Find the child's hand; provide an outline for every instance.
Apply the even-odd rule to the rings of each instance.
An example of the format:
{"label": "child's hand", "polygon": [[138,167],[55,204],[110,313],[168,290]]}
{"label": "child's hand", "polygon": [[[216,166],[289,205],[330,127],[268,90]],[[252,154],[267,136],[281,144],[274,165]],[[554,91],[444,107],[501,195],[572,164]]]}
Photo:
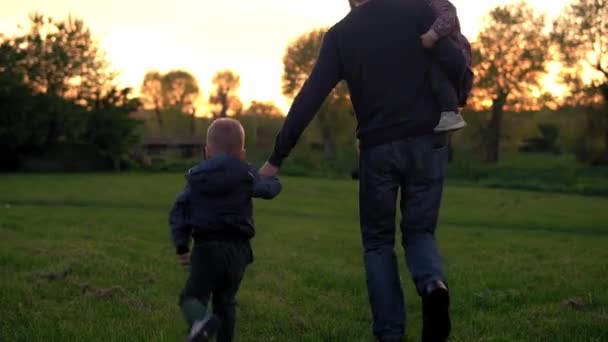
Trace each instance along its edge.
{"label": "child's hand", "polygon": [[185,269],[189,269],[190,265],[190,257],[189,253],[184,254],[178,255],[178,260],[181,266],[185,268]]}
{"label": "child's hand", "polygon": [[429,49],[433,48],[439,37],[435,31],[431,29],[428,32],[421,36],[422,44],[424,48]]}
{"label": "child's hand", "polygon": [[279,172],[279,168],[273,165],[268,162],[267,161],[259,171],[259,175],[263,177],[268,177],[273,178],[271,177],[276,177]]}

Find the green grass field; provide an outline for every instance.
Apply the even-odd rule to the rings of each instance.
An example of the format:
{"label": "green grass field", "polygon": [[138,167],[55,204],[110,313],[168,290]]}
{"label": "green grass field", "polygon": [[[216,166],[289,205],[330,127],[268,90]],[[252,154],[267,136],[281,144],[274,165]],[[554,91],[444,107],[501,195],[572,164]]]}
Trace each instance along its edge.
{"label": "green grass field", "polygon": [[[184,186],[181,174],[127,174],[113,175],[0,175],[0,341],[182,341],[185,328],[175,303],[186,275],[178,266],[168,239],[167,213],[176,193]],[[451,281],[453,300],[453,341],[608,341],[608,199],[552,194],[449,186],[446,191],[439,235]],[[257,237],[254,242],[256,260],[247,273],[239,298],[238,341],[372,341],[359,235],[357,207],[357,186],[355,182],[289,178],[284,179],[284,193],[274,202],[256,202]],[[408,299],[408,341],[419,340],[421,307],[402,261],[401,272]]]}

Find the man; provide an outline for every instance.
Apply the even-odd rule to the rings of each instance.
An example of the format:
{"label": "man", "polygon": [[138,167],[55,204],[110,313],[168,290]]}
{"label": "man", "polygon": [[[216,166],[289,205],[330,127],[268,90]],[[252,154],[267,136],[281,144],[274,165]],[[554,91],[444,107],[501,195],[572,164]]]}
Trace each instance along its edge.
{"label": "man", "polygon": [[464,71],[464,57],[459,49],[439,42],[432,52],[425,51],[419,37],[435,22],[432,10],[421,0],[350,0],[352,10],[346,17],[327,32],[314,69],[295,100],[276,141],[274,151],[260,173],[265,176],[276,176],[282,163],[288,155],[326,97],[340,80],[347,82],[358,121],[357,132],[361,147],[360,168],[360,217],[368,291],[374,320],[373,331],[379,341],[403,341],[405,337],[405,310],[396,257],[394,252],[396,203],[398,192],[401,188],[402,239],[408,266],[423,302],[423,341],[445,341],[450,333],[449,295],[440,254],[435,237],[435,233],[448,157],[446,134],[433,135],[433,130],[439,121],[440,109],[434,98],[428,76],[433,59],[440,58],[443,69],[456,73]]}

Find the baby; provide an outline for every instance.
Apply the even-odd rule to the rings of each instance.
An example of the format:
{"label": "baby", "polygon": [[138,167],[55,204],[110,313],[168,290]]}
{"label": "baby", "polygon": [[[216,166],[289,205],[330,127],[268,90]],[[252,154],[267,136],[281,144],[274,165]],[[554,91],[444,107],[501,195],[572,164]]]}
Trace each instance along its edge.
{"label": "baby", "polygon": [[461,32],[460,24],[455,6],[448,0],[425,0],[432,9],[436,15],[436,20],[429,30],[425,34],[421,36],[422,43],[425,48],[430,49],[434,47],[438,41],[444,38],[448,39],[462,51],[467,69],[465,75],[461,75],[460,79],[456,80],[446,75],[440,68],[434,67],[431,77],[434,89],[439,100],[442,112],[440,122],[434,131],[439,132],[458,130],[465,127],[466,123],[459,111],[459,107],[464,105],[472,87],[472,72],[470,71],[472,64],[472,58],[471,45],[465,36]]}

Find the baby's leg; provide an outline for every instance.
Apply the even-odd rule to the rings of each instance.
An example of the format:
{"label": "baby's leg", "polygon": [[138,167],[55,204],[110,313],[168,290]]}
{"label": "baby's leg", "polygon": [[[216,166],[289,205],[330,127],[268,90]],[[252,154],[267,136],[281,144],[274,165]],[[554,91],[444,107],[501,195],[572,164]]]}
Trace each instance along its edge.
{"label": "baby's leg", "polygon": [[458,112],[459,104],[459,86],[466,69],[466,61],[461,49],[455,41],[449,36],[438,41],[436,45],[433,49],[433,65],[431,71],[431,81],[434,93],[437,98],[443,112]]}
{"label": "baby's leg", "polygon": [[444,71],[436,64],[432,66],[431,73],[431,81],[433,86],[434,92],[441,109],[441,114],[439,122],[435,128],[435,132],[445,132],[458,130],[463,128],[467,125],[459,111],[459,101],[454,84],[448,79]]}
{"label": "baby's leg", "polygon": [[459,113],[459,105],[462,101],[459,95],[463,90],[461,86],[464,74],[467,69],[465,57],[457,43],[449,37],[440,40],[433,50],[434,58],[430,74],[432,88],[441,110],[441,117],[439,122],[435,129],[436,132],[443,132],[457,130],[465,127],[466,123]]}
{"label": "baby's leg", "polygon": [[432,51],[434,61],[443,71],[448,79],[457,87],[462,79],[463,76],[468,67],[466,59],[461,46],[451,37],[446,37],[438,41]]}
{"label": "baby's leg", "polygon": [[441,112],[458,112],[458,96],[455,87],[438,63],[433,63],[430,73],[430,79],[433,92],[440,106]]}

